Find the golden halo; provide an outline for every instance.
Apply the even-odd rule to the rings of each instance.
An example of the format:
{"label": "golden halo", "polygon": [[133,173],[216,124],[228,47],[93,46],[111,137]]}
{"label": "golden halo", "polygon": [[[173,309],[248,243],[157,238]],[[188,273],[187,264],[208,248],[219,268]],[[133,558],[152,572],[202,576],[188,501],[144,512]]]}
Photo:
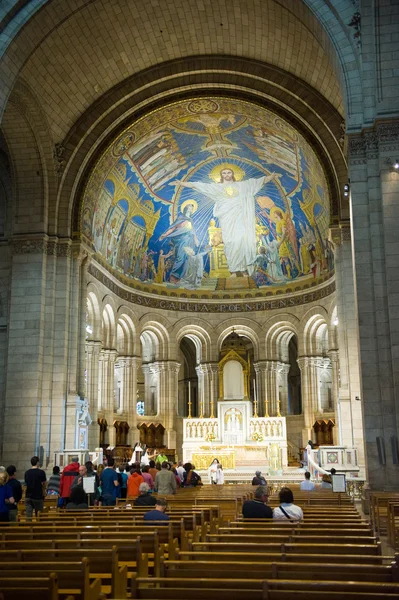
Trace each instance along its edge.
{"label": "golden halo", "polygon": [[244,170],[239,166],[232,163],[223,163],[215,166],[210,172],[209,177],[216,183],[220,183],[220,174],[223,169],[229,169],[233,171],[234,175],[236,181],[241,181],[245,174]]}
{"label": "golden halo", "polygon": [[187,205],[193,205],[194,207],[193,214],[198,208],[198,204],[195,200],[191,199],[184,201],[180,207],[180,211],[183,212],[183,211]]}
{"label": "golden halo", "polygon": [[272,220],[275,220],[276,211],[282,214],[283,219],[287,218],[286,217],[285,211],[276,206],[275,206],[270,209],[270,216]]}

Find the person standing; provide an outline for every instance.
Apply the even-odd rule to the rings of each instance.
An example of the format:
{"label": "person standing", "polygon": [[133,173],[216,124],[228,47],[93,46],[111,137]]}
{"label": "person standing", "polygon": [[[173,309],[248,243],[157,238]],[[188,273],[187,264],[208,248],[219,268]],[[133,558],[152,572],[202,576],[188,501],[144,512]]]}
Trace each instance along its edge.
{"label": "person standing", "polygon": [[59,466],[54,466],[53,469],[53,474],[50,476],[47,487],[47,494],[50,495],[59,495],[60,491],[60,470]]}
{"label": "person standing", "polygon": [[168,459],[166,455],[165,456],[164,451],[161,451],[156,458],[156,464],[160,464],[162,465],[163,463],[168,461]]}
{"label": "person standing", "polygon": [[107,461],[107,467],[103,471],[101,475],[102,502],[102,506],[114,506],[116,503],[116,497],[114,489],[115,487],[119,486],[118,477],[117,473],[114,469],[114,459],[110,456]]}
{"label": "person standing", "polygon": [[140,466],[139,463],[134,463],[132,466],[130,473],[131,473],[127,481],[127,497],[132,498],[130,497],[135,497],[139,496],[139,488],[141,484],[145,482],[140,470]]}
{"label": "person standing", "polygon": [[208,473],[209,479],[211,484],[215,484],[218,482],[216,481],[217,475],[217,468],[219,464],[219,460],[215,457],[209,467]]}
{"label": "person standing", "polygon": [[12,490],[8,483],[8,474],[5,470],[0,472],[0,523],[9,523],[9,506],[14,504],[14,499],[12,495]]}
{"label": "person standing", "polygon": [[65,466],[62,472],[60,482],[60,491],[59,506],[64,506],[68,503],[71,491],[72,485],[74,480],[79,474],[79,463],[77,457],[72,460],[72,462]]}
{"label": "person standing", "polygon": [[7,467],[6,471],[8,475],[8,482],[7,482],[10,487],[12,492],[12,496],[15,502],[8,504],[9,516],[9,522],[16,522],[18,513],[18,503],[22,498],[22,488],[21,484],[15,476],[16,468],[13,464]]}
{"label": "person standing", "polygon": [[222,465],[220,462],[217,467],[216,476],[216,484],[219,485],[223,485],[224,483],[224,474],[223,470]]}
{"label": "person standing", "polygon": [[43,510],[44,487],[46,482],[46,473],[40,468],[38,455],[31,458],[31,468],[26,471],[24,477],[26,485],[25,503],[26,511],[26,519],[30,521],[32,519],[33,511],[35,511],[36,518]]}
{"label": "person standing", "polygon": [[168,469],[168,464],[166,461],[162,463],[161,471],[156,475],[155,482],[155,489],[158,494],[166,495],[175,494],[177,487],[176,481],[175,474]]}

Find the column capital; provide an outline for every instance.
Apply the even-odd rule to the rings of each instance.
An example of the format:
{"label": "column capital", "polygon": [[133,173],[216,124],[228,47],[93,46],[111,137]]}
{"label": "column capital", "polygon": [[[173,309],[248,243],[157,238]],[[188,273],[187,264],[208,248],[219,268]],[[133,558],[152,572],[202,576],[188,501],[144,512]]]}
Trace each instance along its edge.
{"label": "column capital", "polygon": [[290,369],[290,364],[288,363],[278,362],[276,368],[276,369],[279,373],[288,374],[288,373]]}
{"label": "column capital", "polygon": [[202,367],[204,373],[206,372],[216,374],[218,374],[219,370],[219,363],[217,362],[209,362],[207,363],[202,363],[198,366]]}
{"label": "column capital", "polygon": [[141,357],[135,356],[131,356],[125,355],[127,356],[119,355],[118,358],[117,362],[122,366],[131,366],[137,368],[141,365]]}
{"label": "column capital", "polygon": [[100,356],[102,355],[103,356],[103,360],[110,362],[115,362],[118,356],[118,352],[116,350],[112,349],[102,349]]}
{"label": "column capital", "polygon": [[339,350],[335,350],[335,349],[333,350],[329,350],[327,353],[330,359],[331,363],[335,363],[339,362]]}
{"label": "column capital", "polygon": [[[178,373],[181,365],[181,363],[174,361],[158,361],[151,363],[147,363],[150,368],[150,372],[156,373],[170,371],[168,372],[173,372]],[[142,366],[143,370],[144,370],[144,365]]]}
{"label": "column capital", "polygon": [[88,355],[98,355],[101,351],[102,341],[97,341],[89,340],[85,342],[87,343],[85,348]]}

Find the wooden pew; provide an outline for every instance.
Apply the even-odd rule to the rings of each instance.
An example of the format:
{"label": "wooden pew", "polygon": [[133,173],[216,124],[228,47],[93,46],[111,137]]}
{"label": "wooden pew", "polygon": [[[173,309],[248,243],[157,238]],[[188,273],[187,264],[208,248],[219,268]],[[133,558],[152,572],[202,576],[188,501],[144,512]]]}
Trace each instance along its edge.
{"label": "wooden pew", "polygon": [[58,579],[56,573],[52,573],[47,577],[36,577],[24,578],[21,574],[17,577],[2,577],[0,573],[0,590],[5,600],[58,600]]}
{"label": "wooden pew", "polygon": [[370,516],[377,535],[383,535],[387,534],[388,522],[388,506],[389,502],[399,502],[399,494],[395,494],[391,492],[372,492],[370,495]]}
{"label": "wooden pew", "polygon": [[[101,580],[99,579],[90,582],[89,561],[85,556],[80,562],[71,562],[65,563],[59,562],[24,562],[21,574],[21,561],[9,562],[4,562],[0,564],[0,574],[1,578],[17,579],[24,578],[49,578],[51,573],[56,573],[58,578],[58,594],[79,596],[79,600],[97,600],[101,589]],[[115,595],[120,595],[125,589],[125,598],[126,596],[127,574],[127,568],[119,572],[119,576],[125,586],[122,586],[119,580],[115,588]]]}
{"label": "wooden pew", "polygon": [[169,599],[173,598],[210,599],[226,599],[230,596],[234,598],[238,596],[262,599],[270,597],[270,592],[275,590],[293,592],[309,592],[314,591],[318,592],[320,598],[325,598],[324,593],[337,593],[342,598],[350,598],[352,594],[358,594],[358,598],[376,597],[383,598],[397,598],[399,593],[399,583],[387,583],[359,582],[290,580],[234,579],[232,586],[232,580],[211,578],[203,579],[199,582],[197,578],[182,578],[178,577],[158,578],[134,578],[132,580],[131,597],[135,599]]}
{"label": "wooden pew", "polygon": [[[25,565],[34,562],[44,566],[52,562],[65,564],[88,558],[91,571],[89,576],[101,579],[102,583],[110,581],[110,590],[114,596],[121,595],[121,588],[126,589],[126,582],[125,569],[119,568],[119,555],[117,546],[113,546],[106,549],[90,548],[56,549],[38,549],[0,550],[0,573],[4,564],[13,563],[19,565],[19,569],[24,569]],[[148,575],[148,569],[144,573]]]}
{"label": "wooden pew", "polygon": [[[320,543],[323,536],[320,531],[315,535],[310,535],[303,530],[292,528],[285,533],[283,532],[276,533],[272,532],[267,532],[257,533],[253,531],[249,533],[245,531],[234,533],[224,533],[220,531],[215,534],[207,534],[205,542],[210,542],[233,543],[237,544],[246,543],[271,543],[296,542],[314,544]],[[377,538],[373,536],[357,536],[329,535],[324,545],[339,544],[353,544],[372,545],[377,543]]]}
{"label": "wooden pew", "polygon": [[[196,561],[194,560],[217,561],[227,561],[234,562],[239,561],[251,563],[258,562],[299,562],[304,563],[318,562],[320,565],[320,555],[315,552],[297,552],[293,551],[287,552],[281,551],[281,547],[277,552],[264,551],[253,548],[252,551],[238,551],[236,546],[235,551],[219,551],[216,547],[209,551],[201,550],[179,552],[178,556],[179,560]],[[394,560],[394,556],[387,556],[375,554],[339,554],[329,553],[327,562],[335,564],[343,564],[348,563],[366,565],[377,565],[390,563]],[[325,557],[323,564],[327,561]]]}
{"label": "wooden pew", "polygon": [[[242,553],[246,552],[275,553],[287,554],[291,553],[300,554],[300,553],[326,555],[332,554],[337,555],[341,554],[366,556],[381,555],[381,543],[369,544],[327,544],[322,542],[313,544],[309,543],[300,543],[296,542],[279,544],[277,543],[243,543],[239,542],[239,549]],[[237,547],[237,542],[210,542],[193,542],[190,546],[192,551],[197,552],[202,551],[229,552],[234,551]]]}
{"label": "wooden pew", "polygon": [[[265,578],[278,579],[297,579],[316,580],[320,579],[320,562],[259,562],[250,563],[243,561],[214,561],[198,560],[189,561],[181,560],[173,561],[165,560],[162,556],[161,561],[161,577],[185,577],[201,579],[210,577],[232,579],[238,578],[261,579]],[[340,581],[354,580],[376,582],[399,582],[399,570],[397,562],[393,561],[388,565],[375,565],[324,563],[322,567],[323,577],[329,580]]]}

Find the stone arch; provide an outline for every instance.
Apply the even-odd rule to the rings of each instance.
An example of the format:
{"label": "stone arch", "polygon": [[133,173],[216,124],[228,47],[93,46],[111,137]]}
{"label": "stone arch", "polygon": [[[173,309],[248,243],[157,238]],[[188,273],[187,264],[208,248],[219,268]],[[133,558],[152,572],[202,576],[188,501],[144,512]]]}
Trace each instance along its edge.
{"label": "stone arch", "polygon": [[299,343],[298,330],[295,323],[296,319],[294,318],[286,318],[290,315],[281,315],[281,318],[271,325],[268,330],[266,336],[266,358],[269,360],[281,361],[287,363],[288,361],[288,345],[290,340],[293,335],[296,335]]}
{"label": "stone arch", "polygon": [[197,364],[210,361],[212,352],[212,336],[209,330],[209,326],[203,319],[197,319],[193,320],[188,318],[178,322],[175,326],[174,330],[176,337],[176,343],[179,347],[182,338],[187,337],[192,340],[196,347],[197,359]]}
{"label": "stone arch", "polygon": [[261,342],[256,331],[260,329],[259,324],[249,319],[240,319],[236,318],[225,321],[217,327],[215,333],[217,337],[216,348],[217,348],[218,356],[221,350],[224,339],[232,333],[233,328],[238,335],[242,335],[249,338],[253,345],[254,353],[254,360],[258,361],[261,354]]}
{"label": "stone arch", "polygon": [[[126,349],[124,354],[130,356],[137,355],[140,351],[139,337],[138,333],[140,329],[139,322],[133,310],[127,306],[123,305],[118,308],[117,317],[118,326],[123,328],[123,334],[128,336],[125,340],[124,348]],[[122,353],[118,350],[119,354],[123,354]],[[118,338],[118,345],[120,340]]]}
{"label": "stone arch", "polygon": [[164,318],[158,315],[146,314],[140,320],[141,330],[141,334],[140,338],[143,344],[143,339],[146,340],[148,336],[142,336],[145,332],[149,333],[150,338],[155,345],[156,350],[154,355],[155,360],[166,360],[171,357],[172,353],[171,343],[169,334],[170,326],[169,322]]}
{"label": "stone arch", "polygon": [[[326,311],[321,307],[315,307],[305,315],[302,321],[304,325],[303,331],[304,345],[303,351],[305,356],[315,356],[320,355],[324,347],[324,342],[326,334],[328,339],[328,331]],[[328,346],[328,340],[327,342],[327,348]]]}
{"label": "stone arch", "polygon": [[330,349],[338,349],[338,324],[339,324],[337,311],[337,307],[335,305],[330,313],[329,328],[329,343]]}
{"label": "stone arch", "polygon": [[98,291],[95,286],[90,282],[88,286],[87,299],[87,309],[88,317],[87,322],[85,326],[91,328],[91,332],[86,328],[87,335],[88,339],[93,340],[100,340],[102,337],[102,320],[101,316],[100,303],[98,297]]}
{"label": "stone arch", "polygon": [[[13,233],[24,233],[28,226],[29,233],[36,232],[40,233],[45,232],[55,236],[55,229],[50,226],[50,220],[55,223],[55,213],[51,218],[50,213],[55,204],[49,201],[57,197],[57,177],[53,154],[53,146],[52,138],[45,115],[40,104],[31,89],[21,81],[18,81],[8,102],[3,119],[2,126],[7,142],[11,162],[15,199]],[[36,215],[32,217],[32,204],[36,209]]]}
{"label": "stone arch", "polygon": [[126,314],[118,314],[118,317],[116,327],[116,346],[119,356],[131,356],[134,354],[135,340],[135,327],[133,322],[130,316]]}
{"label": "stone arch", "polygon": [[102,316],[102,331],[103,337],[102,341],[104,349],[114,349],[116,346],[116,328],[115,313],[110,303],[106,303],[103,305]]}

